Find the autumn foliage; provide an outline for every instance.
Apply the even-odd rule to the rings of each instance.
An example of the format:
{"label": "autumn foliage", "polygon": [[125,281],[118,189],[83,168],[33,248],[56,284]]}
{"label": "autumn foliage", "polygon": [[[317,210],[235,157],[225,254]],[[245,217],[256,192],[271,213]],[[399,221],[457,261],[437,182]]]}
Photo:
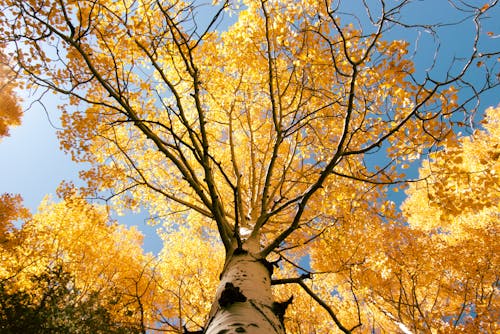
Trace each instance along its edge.
{"label": "autumn foliage", "polygon": [[17,97],[14,91],[16,74],[8,67],[7,57],[3,53],[3,49],[0,38],[0,138],[9,134],[8,127],[19,125],[22,114],[22,111]]}
{"label": "autumn foliage", "polygon": [[[80,173],[87,185],[78,189],[70,182],[60,185],[60,202],[44,201],[32,218],[16,207],[0,206],[2,234],[18,242],[2,249],[2,287],[9,297],[20,291],[38,291],[47,277],[72,284],[67,292],[106,312],[106,317],[95,320],[117,331],[214,331],[224,320],[213,321],[237,304],[257,312],[248,318],[247,328],[268,324],[277,333],[315,333],[355,332],[426,333],[482,332],[493,333],[499,330],[498,274],[499,166],[499,107],[486,109],[482,126],[469,135],[459,134],[480,110],[472,105],[484,94],[498,89],[498,49],[480,50],[489,34],[482,34],[482,26],[497,7],[493,4],[454,8],[475,25],[466,53],[448,60],[437,42],[434,59],[423,71],[411,41],[393,37],[401,30],[435,35],[445,24],[422,24],[404,20],[413,2],[361,4],[364,13],[346,14],[347,2],[313,1],[215,1],[212,5],[154,0],[128,1],[6,1],[0,24],[26,82],[25,89],[43,88],[66,96],[59,134],[62,149],[90,167]],[[163,241],[163,250],[155,257],[142,251],[140,233],[110,220],[109,214],[141,209],[148,211]],[[257,282],[273,285],[273,295],[248,300],[243,294],[260,293],[245,287],[222,284],[240,258],[267,268]],[[227,286],[244,296],[234,303],[219,302]],[[392,197],[397,190],[407,195],[401,207]],[[19,199],[6,194],[1,201],[19,204]],[[78,312],[70,302],[57,307]],[[24,222],[18,230],[9,223],[17,219]],[[479,83],[469,81],[470,72],[479,76]]]}

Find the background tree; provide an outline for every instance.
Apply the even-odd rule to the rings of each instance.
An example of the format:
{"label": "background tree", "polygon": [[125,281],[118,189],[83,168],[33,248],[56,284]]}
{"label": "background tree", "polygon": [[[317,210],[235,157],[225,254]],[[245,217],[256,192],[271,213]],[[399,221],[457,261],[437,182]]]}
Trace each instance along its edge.
{"label": "background tree", "polygon": [[179,333],[183,333],[185,328],[192,331],[200,330],[206,320],[206,316],[210,310],[219,279],[219,275],[224,261],[224,251],[217,242],[217,237],[214,232],[206,229],[197,218],[192,219],[188,218],[189,223],[174,229],[161,232],[160,235],[163,240],[163,248],[158,257],[158,265],[156,269],[159,274],[157,280],[159,300],[158,316],[157,320],[162,330],[168,330]]}
{"label": "background tree", "polygon": [[[386,199],[391,185],[404,183],[403,167],[441,148],[455,136],[455,127],[472,118],[475,100],[484,92],[497,87],[497,49],[484,48],[488,21],[496,9],[497,1],[480,4],[453,1],[447,9],[460,16],[447,22],[412,22],[412,1],[365,3],[362,11],[350,2],[310,1],[245,1],[235,4],[220,0],[211,5],[154,0],[124,1],[91,0],[71,2],[6,0],[2,10],[2,33],[15,51],[18,64],[32,85],[70,96],[62,119],[61,144],[76,160],[90,163],[92,167],[81,174],[88,183],[84,195],[104,197],[117,209],[145,207],[164,224],[167,233],[191,231],[207,238],[200,252],[211,248],[215,234],[225,254],[219,283],[212,306],[204,320],[206,333],[235,332],[283,333],[286,293],[274,301],[270,284],[294,283],[300,287],[297,305],[308,305],[310,297],[325,314],[318,331],[334,328],[346,333],[358,329],[375,329],[428,331],[447,322],[437,315],[438,326],[423,320],[428,318],[414,301],[405,301],[407,309],[393,310],[365,290],[385,296],[382,285],[373,287],[365,282],[371,275],[375,283],[379,271],[388,275],[385,248],[377,248],[388,234],[397,241],[408,232],[409,244],[418,242],[421,235],[401,223],[394,204]],[[422,72],[414,71],[419,49],[412,55],[409,42],[396,37],[399,32],[428,33],[435,38],[454,22],[471,22],[467,48],[448,59],[437,41],[435,53]],[[400,275],[399,290],[410,291],[422,303],[416,288],[422,268],[411,262],[399,262],[411,281]],[[165,323],[174,326],[200,324],[200,319],[180,316],[179,323],[171,322],[166,314]],[[468,80],[472,68],[482,74],[480,81]],[[236,11],[237,19],[224,20],[226,11]],[[177,288],[177,298],[187,299]],[[408,261],[416,253],[404,254]]]}
{"label": "background tree", "polygon": [[[434,309],[428,311],[429,319],[420,319],[421,322],[437,323],[440,318],[448,318],[452,327],[448,332],[457,331],[453,327],[464,328],[466,332],[495,332],[499,329],[498,317],[500,313],[498,292],[500,259],[498,252],[499,205],[500,195],[499,180],[500,158],[500,108],[487,108],[483,122],[484,130],[476,130],[472,135],[448,142],[444,150],[433,153],[420,169],[422,181],[412,184],[408,189],[409,198],[404,202],[403,211],[412,230],[424,234],[432,245],[424,248],[433,249],[432,284],[435,288]],[[429,288],[418,287],[423,291]]]}
{"label": "background tree", "polygon": [[142,237],[134,228],[127,229],[114,223],[109,223],[107,212],[103,206],[92,205],[75,194],[56,204],[47,200],[40,205],[39,212],[24,222],[21,228],[12,230],[10,247],[1,248],[2,269],[0,277],[1,291],[0,301],[3,330],[13,332],[73,332],[77,333],[100,332],[131,332],[144,333],[148,327],[153,325],[153,307],[155,302],[154,265],[151,254],[144,254],[140,245]]}
{"label": "background tree", "polygon": [[2,40],[0,38],[0,138],[9,135],[9,127],[19,125],[21,120],[22,110],[17,97],[14,91],[16,84],[15,80],[17,75],[12,69],[8,58],[4,53],[4,45]]}
{"label": "background tree", "polygon": [[40,274],[29,277],[34,286],[27,291],[21,290],[12,290],[9,286],[9,281],[0,283],[0,316],[2,333],[113,333],[139,333],[139,329],[118,323],[114,323],[107,308],[100,304],[102,300],[97,292],[93,292],[85,298],[81,298],[82,291],[76,288],[70,275],[62,270],[60,266],[48,269]]}
{"label": "background tree", "polygon": [[27,220],[30,216],[29,210],[24,207],[22,203],[22,198],[20,195],[6,194],[2,194],[0,197],[0,248],[6,248],[11,247],[15,242],[16,236],[14,232],[15,228],[14,223],[19,220]]}

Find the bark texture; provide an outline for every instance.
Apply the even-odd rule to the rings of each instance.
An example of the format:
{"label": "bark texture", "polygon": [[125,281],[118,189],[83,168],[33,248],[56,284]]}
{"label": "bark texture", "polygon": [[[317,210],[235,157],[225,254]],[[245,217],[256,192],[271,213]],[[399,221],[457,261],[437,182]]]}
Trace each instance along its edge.
{"label": "bark texture", "polygon": [[271,288],[271,273],[266,262],[244,251],[242,254],[233,255],[226,265],[221,277],[221,281],[216,294],[216,299],[213,305],[205,332],[207,334],[234,334],[239,333],[262,334],[266,333],[273,334],[285,334],[283,325],[278,316],[273,310],[273,298]]}

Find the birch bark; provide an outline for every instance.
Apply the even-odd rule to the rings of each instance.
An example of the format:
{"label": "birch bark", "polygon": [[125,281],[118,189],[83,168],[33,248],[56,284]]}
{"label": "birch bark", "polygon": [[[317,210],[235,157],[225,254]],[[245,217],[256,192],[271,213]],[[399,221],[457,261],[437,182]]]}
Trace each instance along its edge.
{"label": "birch bark", "polygon": [[262,334],[266,333],[273,334],[284,334],[285,330],[279,318],[273,309],[273,297],[271,289],[271,274],[265,261],[247,252],[240,254],[233,255],[227,263],[221,277],[221,281],[217,290],[216,296],[205,331],[206,334],[234,334],[239,333]]}

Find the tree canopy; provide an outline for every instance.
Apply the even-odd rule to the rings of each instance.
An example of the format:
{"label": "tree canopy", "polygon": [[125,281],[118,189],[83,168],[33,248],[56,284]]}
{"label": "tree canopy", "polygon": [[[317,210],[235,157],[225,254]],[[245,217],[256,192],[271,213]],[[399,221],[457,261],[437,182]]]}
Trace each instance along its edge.
{"label": "tree canopy", "polygon": [[12,71],[6,58],[3,52],[3,44],[0,44],[0,138],[9,135],[9,127],[19,125],[22,113],[18,99],[14,92],[15,87],[15,82],[14,80],[16,76],[15,71]]}
{"label": "tree canopy", "polygon": [[[2,282],[26,286],[43,270],[61,268],[70,274],[74,294],[93,296],[94,291],[114,324],[130,323],[135,330],[158,329],[179,332],[201,329],[208,334],[226,330],[283,333],[380,332],[495,332],[498,328],[498,224],[499,108],[486,110],[482,127],[476,125],[482,94],[498,90],[498,50],[486,42],[499,34],[489,28],[498,10],[497,2],[450,2],[443,22],[416,22],[410,13],[420,5],[411,1],[348,2],[336,1],[215,1],[211,4],[179,1],[142,0],[30,1],[6,0],[0,7],[0,42],[6,45],[6,57],[25,82],[24,89],[44,89],[69,97],[62,110],[61,148],[90,167],[80,173],[87,186],[77,189],[70,181],[59,188],[60,203],[44,202],[35,216],[0,205],[1,232],[9,247],[2,246]],[[164,248],[156,260],[141,251],[138,233],[110,222],[105,209],[117,211],[146,209],[153,223],[159,224]],[[467,28],[463,48],[447,50],[446,28]],[[400,211],[392,196],[393,191],[406,190],[407,197]],[[420,50],[421,34],[432,37],[431,50]],[[8,224],[19,218],[26,222],[19,230]],[[4,195],[2,202],[20,200],[12,195]],[[22,242],[13,242],[17,233],[25,233]],[[239,324],[240,314],[249,322]],[[105,206],[91,203],[103,199]],[[467,136],[459,131],[475,130]]]}

